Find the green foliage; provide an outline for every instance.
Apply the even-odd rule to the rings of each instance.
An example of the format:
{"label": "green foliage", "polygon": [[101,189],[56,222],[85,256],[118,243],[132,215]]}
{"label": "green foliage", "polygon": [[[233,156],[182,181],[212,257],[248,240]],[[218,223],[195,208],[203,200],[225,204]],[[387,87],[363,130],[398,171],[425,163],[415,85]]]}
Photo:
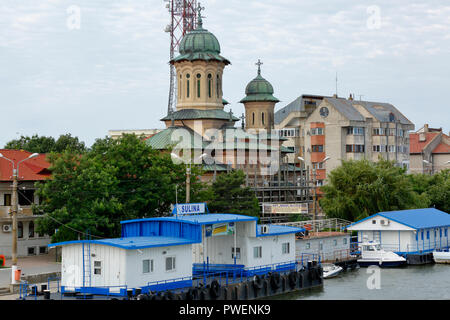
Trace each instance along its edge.
{"label": "green foliage", "polygon": [[343,161],[341,166],[330,172],[329,177],[329,183],[321,188],[324,193],[324,197],[320,201],[320,205],[326,213],[328,217],[333,217],[340,218],[352,221],[356,221],[378,212],[428,207],[430,203],[428,197],[415,192],[411,181],[405,173],[405,169],[395,166],[394,162],[390,162],[382,159],[375,163],[366,160],[356,161]]}
{"label": "green foliage", "polygon": [[450,170],[447,169],[433,175],[419,174],[412,174],[408,176],[413,186],[413,188],[420,196],[425,197],[429,200],[431,206],[448,213],[450,213]]}
{"label": "green foliage", "polygon": [[71,134],[62,135],[56,140],[52,137],[34,135],[31,137],[25,136],[21,136],[19,139],[13,140],[7,143],[4,148],[6,149],[21,150],[25,150],[29,152],[36,153],[47,153],[54,152],[61,153],[67,150],[69,151],[81,153],[87,150],[84,142],[80,142],[77,137],[72,137]]}
{"label": "green foliage", "polygon": [[[52,178],[44,183],[36,183],[37,193],[44,202],[34,208],[35,212],[46,213],[37,222],[37,232],[51,234],[53,242],[72,240],[77,239],[80,234],[73,230],[88,231],[94,236],[107,238],[120,236],[120,221],[130,219],[159,216],[169,213],[171,204],[175,203],[175,185],[183,186],[179,190],[179,200],[184,191],[185,171],[185,165],[175,165],[168,154],[162,154],[148,146],[140,139],[134,135],[126,135],[120,139],[114,140],[110,138],[98,139],[89,151],[81,156],[71,151],[66,151],[61,154],[51,153],[48,158],[51,164]],[[191,181],[195,191],[197,182],[195,176]]]}
{"label": "green foliage", "polygon": [[260,210],[257,198],[251,188],[244,186],[245,182],[245,173],[241,170],[237,170],[230,173],[218,175],[215,182],[211,185],[210,190],[206,192],[209,196],[208,207],[211,212],[240,214],[244,215],[259,216]]}

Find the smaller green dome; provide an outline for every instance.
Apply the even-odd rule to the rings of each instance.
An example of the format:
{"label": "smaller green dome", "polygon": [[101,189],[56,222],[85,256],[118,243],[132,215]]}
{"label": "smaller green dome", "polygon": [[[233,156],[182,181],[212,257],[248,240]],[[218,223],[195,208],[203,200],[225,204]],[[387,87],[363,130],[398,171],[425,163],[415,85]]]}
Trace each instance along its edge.
{"label": "smaller green dome", "polygon": [[267,101],[280,102],[277,98],[273,96],[274,91],[273,87],[270,82],[265,79],[261,76],[261,70],[259,65],[258,69],[258,73],[257,77],[252,80],[246,87],[245,94],[246,92],[246,97],[240,101],[242,103],[254,101]]}

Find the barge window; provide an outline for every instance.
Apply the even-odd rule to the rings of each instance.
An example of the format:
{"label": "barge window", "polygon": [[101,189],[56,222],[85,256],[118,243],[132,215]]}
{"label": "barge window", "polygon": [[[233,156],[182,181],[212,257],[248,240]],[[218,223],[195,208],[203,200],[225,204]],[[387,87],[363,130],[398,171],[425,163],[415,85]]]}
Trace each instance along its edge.
{"label": "barge window", "polygon": [[287,243],[283,243],[282,246],[282,254],[289,254],[290,250],[290,244],[288,241]]}
{"label": "barge window", "polygon": [[94,274],[97,275],[101,275],[101,261],[94,261]]}
{"label": "barge window", "polygon": [[261,258],[262,256],[262,246],[258,246],[253,248],[254,254],[254,258]]}
{"label": "barge window", "polygon": [[153,260],[145,259],[147,260],[143,260],[143,273],[149,273],[153,272]]}
{"label": "barge window", "polygon": [[166,260],[166,271],[174,271],[175,269],[175,257],[167,257]]}
{"label": "barge window", "polygon": [[[240,259],[240,248],[236,248],[236,259]],[[232,254],[232,258],[233,260],[235,256],[234,252],[234,248],[235,247],[231,248]]]}

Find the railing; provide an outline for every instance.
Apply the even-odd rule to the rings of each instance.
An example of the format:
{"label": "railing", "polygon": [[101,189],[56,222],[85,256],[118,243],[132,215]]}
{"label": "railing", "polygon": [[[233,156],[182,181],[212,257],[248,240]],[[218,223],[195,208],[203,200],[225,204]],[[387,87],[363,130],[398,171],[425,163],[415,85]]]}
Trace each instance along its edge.
{"label": "railing", "polygon": [[304,228],[311,232],[318,232],[326,230],[329,231],[343,232],[346,227],[352,223],[352,222],[343,219],[335,218],[330,219],[312,220],[300,221],[285,223],[277,223],[277,225],[282,225],[295,227]]}

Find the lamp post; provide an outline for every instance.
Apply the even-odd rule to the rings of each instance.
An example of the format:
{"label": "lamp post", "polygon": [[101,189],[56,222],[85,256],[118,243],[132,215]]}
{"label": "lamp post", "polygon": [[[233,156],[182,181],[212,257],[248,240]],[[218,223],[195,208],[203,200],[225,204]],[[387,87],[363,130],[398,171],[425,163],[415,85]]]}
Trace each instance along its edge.
{"label": "lamp post", "polygon": [[12,163],[13,170],[12,173],[13,182],[12,191],[12,207],[11,211],[12,217],[12,274],[11,283],[16,285],[15,274],[17,267],[17,222],[18,200],[18,192],[19,166],[22,162],[36,157],[40,154],[34,153],[25,159],[18,161],[17,164],[12,160],[6,157],[0,153],[0,157]]}
{"label": "lamp post", "polygon": [[[192,163],[191,164],[190,160],[188,164],[186,164],[186,203],[190,203],[190,179]],[[179,156],[174,153],[171,153],[171,156],[180,160],[180,161],[184,161]],[[203,159],[206,155],[205,153],[199,157],[194,160],[199,160]]]}

